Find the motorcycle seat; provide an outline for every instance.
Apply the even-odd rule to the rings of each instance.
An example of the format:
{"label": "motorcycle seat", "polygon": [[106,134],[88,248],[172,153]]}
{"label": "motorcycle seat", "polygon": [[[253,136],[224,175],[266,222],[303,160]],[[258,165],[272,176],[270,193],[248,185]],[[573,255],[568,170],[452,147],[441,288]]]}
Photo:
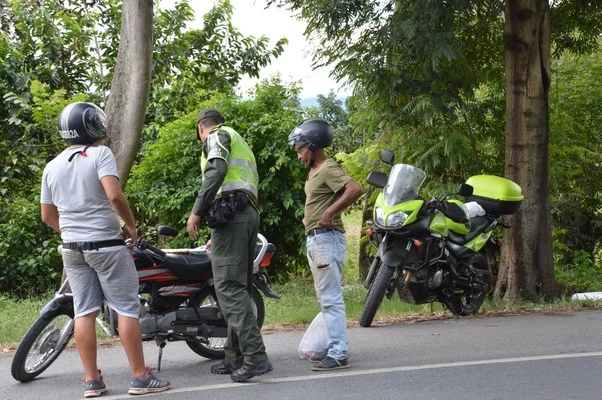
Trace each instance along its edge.
{"label": "motorcycle seat", "polygon": [[167,253],[165,259],[171,272],[180,279],[186,281],[197,281],[208,278],[212,272],[210,253],[191,253],[187,254],[177,253]]}
{"label": "motorcycle seat", "polygon": [[461,235],[449,230],[449,239],[454,243],[459,245],[463,245],[473,240],[479,234],[488,230],[492,224],[492,220],[486,217],[482,216],[479,216],[471,218],[471,229],[469,233],[465,235]]}

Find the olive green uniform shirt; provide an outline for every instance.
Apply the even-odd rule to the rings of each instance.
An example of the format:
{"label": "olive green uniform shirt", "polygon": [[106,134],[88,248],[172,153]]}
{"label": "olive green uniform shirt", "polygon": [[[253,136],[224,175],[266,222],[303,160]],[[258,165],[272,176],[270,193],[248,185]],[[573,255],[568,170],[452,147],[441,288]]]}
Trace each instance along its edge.
{"label": "olive green uniform shirt", "polygon": [[[306,196],[305,209],[305,233],[308,234],[312,229],[321,228],[318,222],[321,216],[329,206],[333,204],[341,195],[340,191],[351,179],[334,159],[329,158],[320,166],[318,172],[313,176],[308,178],[305,184],[305,192]],[[345,232],[340,212],[333,217],[334,228],[339,231]]]}

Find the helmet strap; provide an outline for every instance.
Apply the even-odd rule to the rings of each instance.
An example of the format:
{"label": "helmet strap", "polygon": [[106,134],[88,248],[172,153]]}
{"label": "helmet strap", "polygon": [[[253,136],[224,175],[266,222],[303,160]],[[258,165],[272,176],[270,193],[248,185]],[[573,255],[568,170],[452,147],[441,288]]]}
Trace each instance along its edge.
{"label": "helmet strap", "polygon": [[83,150],[72,153],[68,160],[70,162],[72,162],[73,158],[77,155],[79,154],[85,157],[87,157],[86,149],[87,150],[90,146],[91,148],[92,144],[88,144]]}

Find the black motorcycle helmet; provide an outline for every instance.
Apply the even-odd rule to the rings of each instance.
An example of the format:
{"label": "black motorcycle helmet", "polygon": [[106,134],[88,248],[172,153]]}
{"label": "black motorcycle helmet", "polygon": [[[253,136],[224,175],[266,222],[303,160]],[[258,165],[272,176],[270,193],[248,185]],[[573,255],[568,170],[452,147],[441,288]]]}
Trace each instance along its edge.
{"label": "black motorcycle helmet", "polygon": [[306,144],[309,150],[313,152],[320,148],[324,148],[332,145],[333,139],[333,128],[329,123],[323,120],[308,120],[297,126],[288,136],[288,143],[291,145]]}
{"label": "black motorcycle helmet", "polygon": [[82,102],[76,102],[68,105],[60,113],[58,122],[59,132],[62,138],[68,143],[72,145],[81,144],[91,144],[106,137],[106,115],[101,109],[92,103]]}

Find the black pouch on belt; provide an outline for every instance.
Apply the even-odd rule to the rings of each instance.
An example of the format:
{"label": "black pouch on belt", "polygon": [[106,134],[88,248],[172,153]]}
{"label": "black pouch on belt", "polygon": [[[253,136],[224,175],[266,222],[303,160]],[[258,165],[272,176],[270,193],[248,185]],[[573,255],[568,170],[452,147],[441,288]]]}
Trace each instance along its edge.
{"label": "black pouch on belt", "polygon": [[212,203],[205,213],[205,218],[207,225],[211,228],[220,228],[226,226],[236,212],[232,210],[228,201],[224,199],[218,199]]}
{"label": "black pouch on belt", "polygon": [[249,203],[250,202],[249,197],[245,192],[240,191],[236,191],[229,194],[229,198],[231,209],[237,212],[244,211]]}

